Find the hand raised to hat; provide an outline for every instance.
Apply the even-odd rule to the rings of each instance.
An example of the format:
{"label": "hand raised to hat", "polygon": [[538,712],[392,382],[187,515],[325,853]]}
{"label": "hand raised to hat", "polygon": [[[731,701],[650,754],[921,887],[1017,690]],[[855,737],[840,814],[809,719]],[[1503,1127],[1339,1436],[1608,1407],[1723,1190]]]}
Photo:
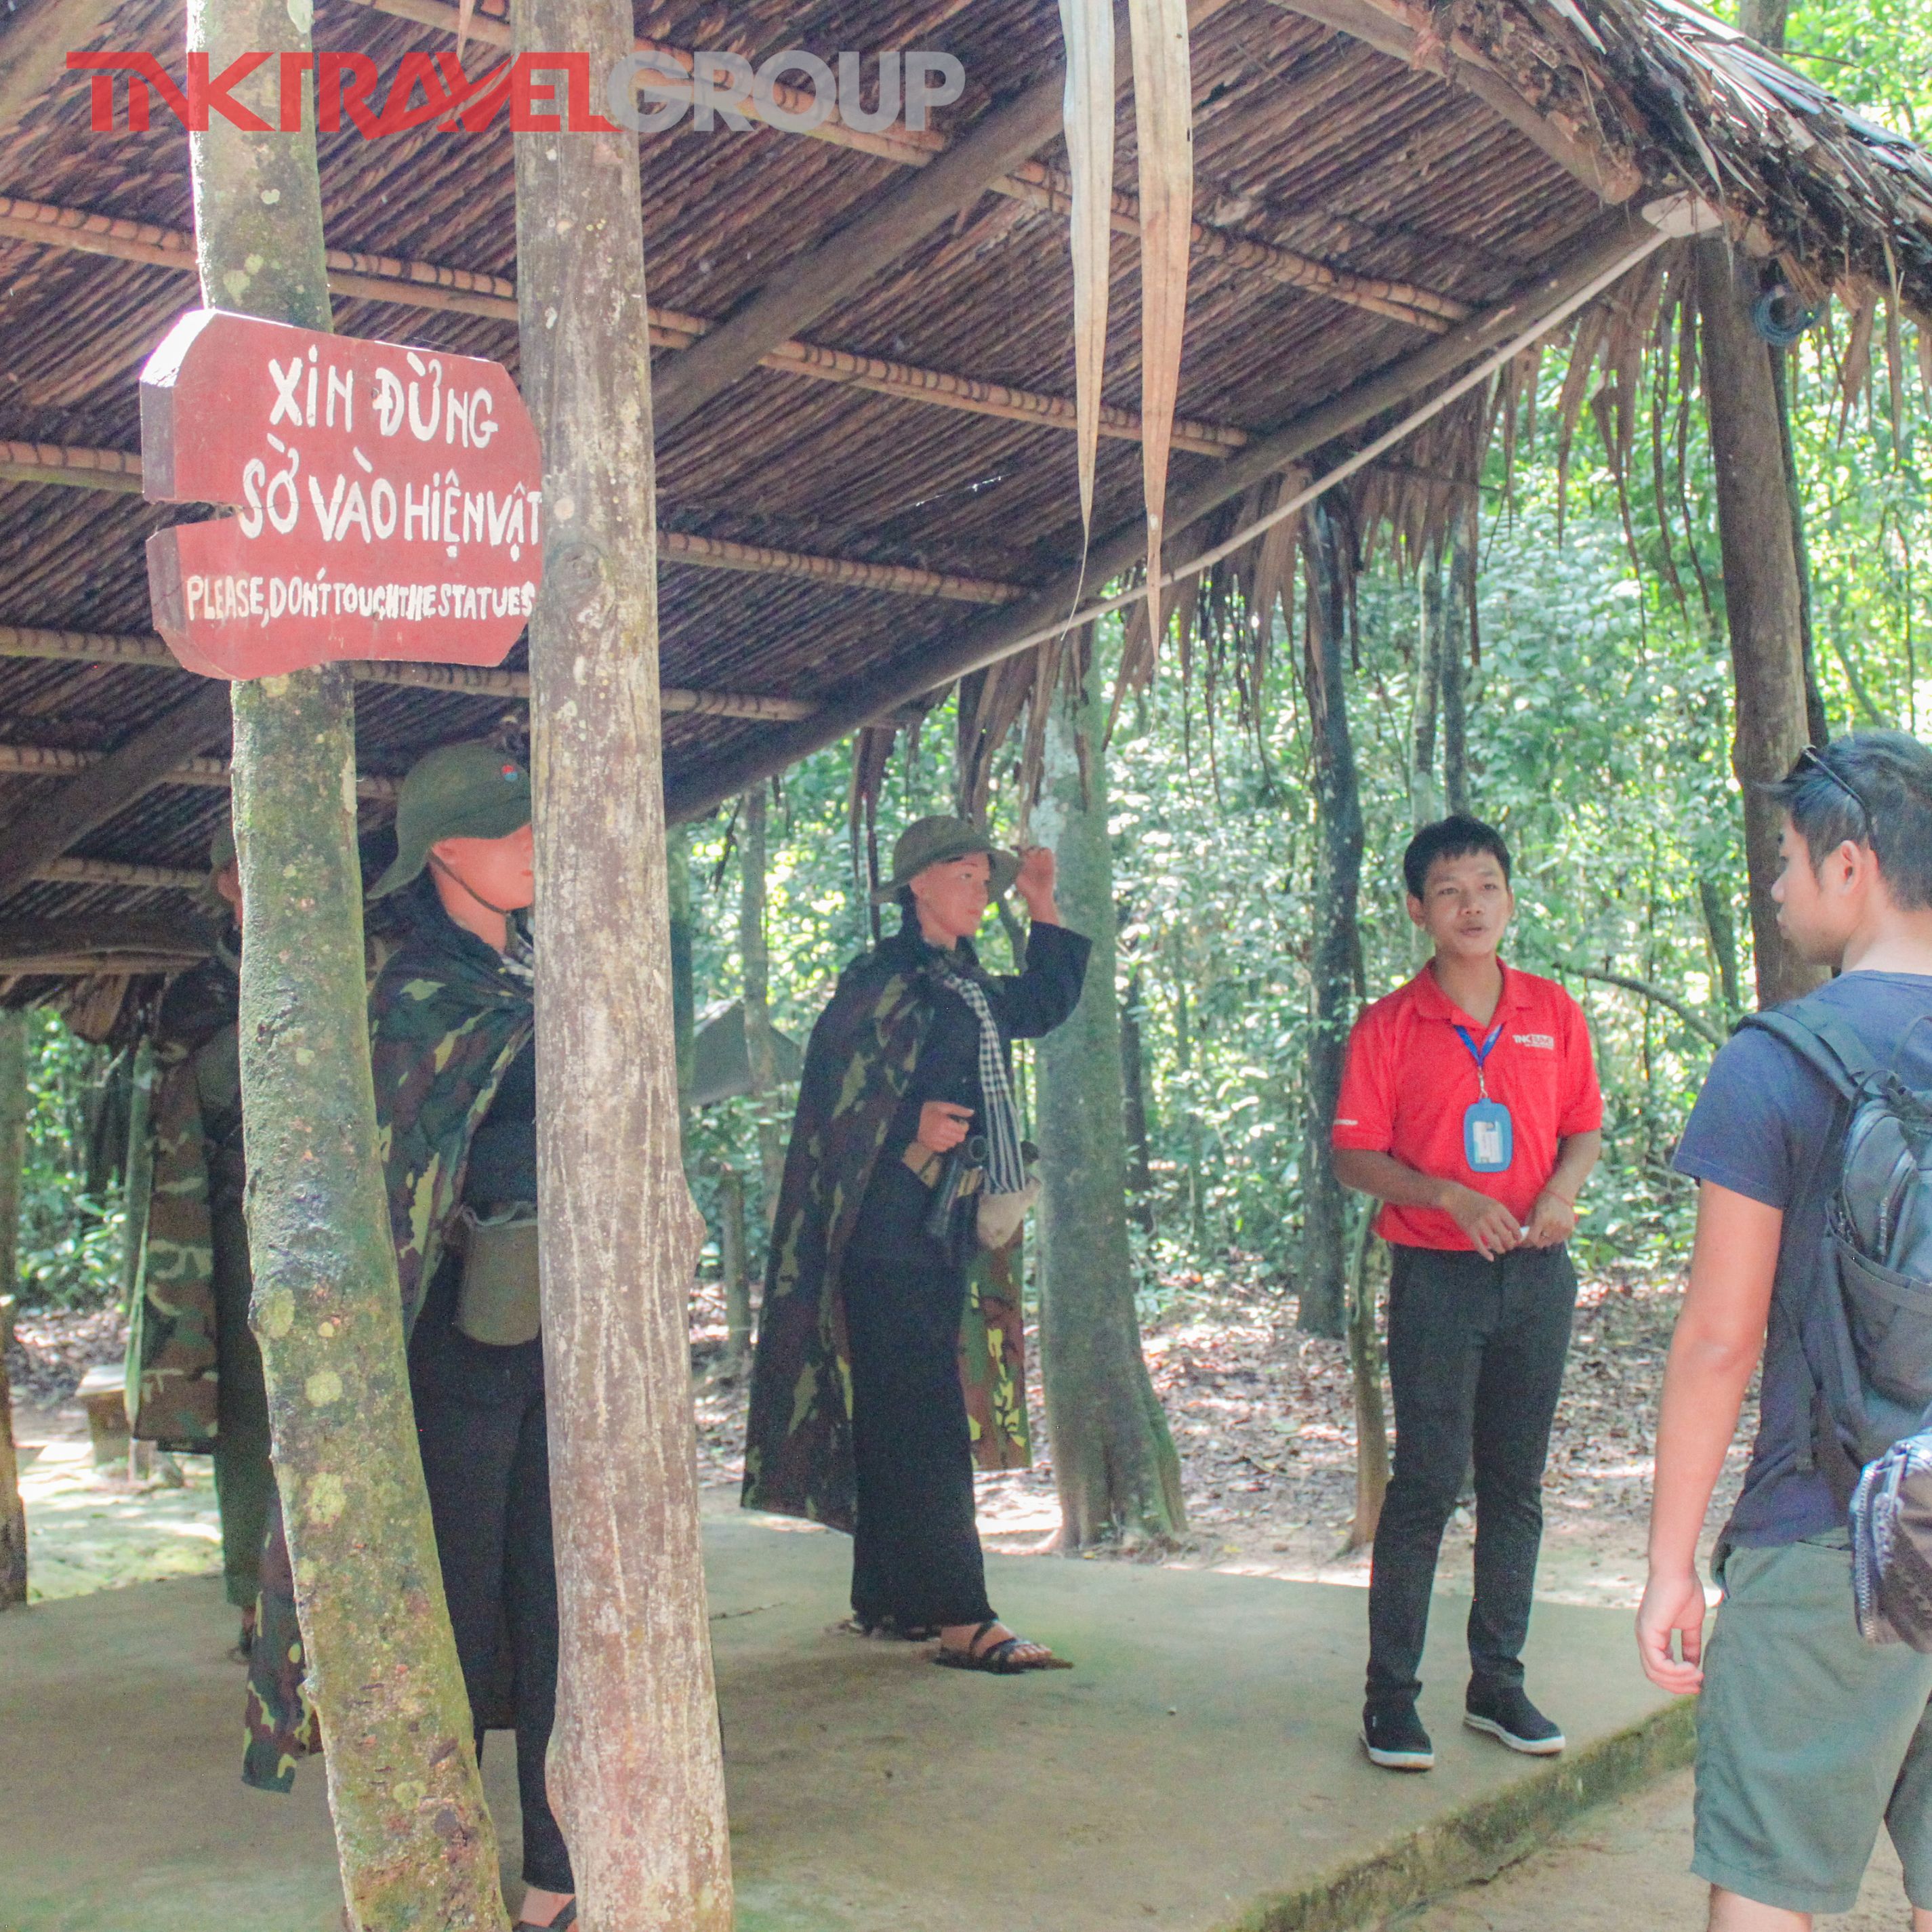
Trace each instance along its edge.
{"label": "hand raised to hat", "polygon": [[1020,868],[1015,880],[1015,887],[1026,904],[1030,916],[1035,922],[1058,926],[1062,922],[1055,899],[1056,863],[1053,850],[1046,846],[1032,846],[1022,849]]}

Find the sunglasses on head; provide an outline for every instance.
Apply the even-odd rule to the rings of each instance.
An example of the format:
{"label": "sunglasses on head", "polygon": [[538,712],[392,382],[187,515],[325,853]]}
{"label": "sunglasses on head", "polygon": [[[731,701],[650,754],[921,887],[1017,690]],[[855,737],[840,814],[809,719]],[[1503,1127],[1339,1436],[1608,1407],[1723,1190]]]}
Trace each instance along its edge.
{"label": "sunglasses on head", "polygon": [[1870,804],[1858,789],[1828,763],[1825,754],[1816,747],[1806,746],[1795,762],[1790,774],[1792,778],[1816,773],[1852,800],[1861,814],[1866,842],[1869,843],[1874,836],[1874,817]]}

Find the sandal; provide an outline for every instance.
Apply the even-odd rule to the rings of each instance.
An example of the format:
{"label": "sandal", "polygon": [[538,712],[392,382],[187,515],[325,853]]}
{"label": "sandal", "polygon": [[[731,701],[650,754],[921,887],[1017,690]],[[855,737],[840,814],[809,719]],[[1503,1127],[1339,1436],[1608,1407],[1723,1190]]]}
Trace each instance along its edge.
{"label": "sandal", "polygon": [[932,1660],[946,1667],[1000,1675],[1021,1674],[1040,1670],[1073,1668],[1072,1663],[1048,1652],[1037,1658],[1021,1658],[1017,1653],[1029,1646],[1029,1640],[1012,1635],[981,1650],[978,1646],[988,1633],[1000,1627],[998,1618],[989,1618],[977,1627],[967,1648],[963,1651],[941,1643]]}
{"label": "sandal", "polygon": [[835,1633],[921,1643],[936,1640],[940,1634],[939,1626],[902,1625],[890,1616],[872,1622],[865,1621],[855,1614],[830,1627]]}
{"label": "sandal", "polygon": [[574,1896],[562,1906],[555,1917],[540,1927],[533,1922],[520,1919],[512,1932],[564,1932],[564,1929],[576,1925],[578,1916],[577,1900]]}

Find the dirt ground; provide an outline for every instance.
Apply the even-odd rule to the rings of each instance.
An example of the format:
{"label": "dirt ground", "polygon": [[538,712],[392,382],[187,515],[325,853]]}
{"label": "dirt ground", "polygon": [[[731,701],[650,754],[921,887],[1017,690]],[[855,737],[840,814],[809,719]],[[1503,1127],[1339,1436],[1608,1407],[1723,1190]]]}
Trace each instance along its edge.
{"label": "dirt ground", "polygon": [[[1298,1333],[1292,1301],[1236,1270],[1214,1282],[1189,1276],[1168,1284],[1166,1304],[1145,1329],[1146,1354],[1181,1457],[1190,1534],[1181,1549],[1156,1559],[1177,1566],[1366,1586],[1369,1553],[1347,1549],[1354,1504],[1355,1424],[1345,1346]],[[1539,1593],[1557,1601],[1634,1606],[1641,1591],[1657,1394],[1681,1289],[1681,1278],[1599,1274],[1584,1283],[1551,1450]],[[1039,1462],[1030,1472],[980,1479],[982,1533],[991,1546],[1015,1551],[1041,1546],[1058,1526],[1050,1455],[1038,1426]],[[735,1485],[742,1474],[744,1390],[738,1384],[700,1378],[698,1398],[700,1468],[706,1484]],[[694,1357],[702,1369],[716,1364],[723,1347],[722,1308],[702,1285],[693,1309]],[[1450,1588],[1469,1588],[1473,1524],[1460,1510],[1445,1540],[1442,1577]],[[1748,1446],[1738,1444],[1712,1511],[1713,1532],[1730,1509]]]}

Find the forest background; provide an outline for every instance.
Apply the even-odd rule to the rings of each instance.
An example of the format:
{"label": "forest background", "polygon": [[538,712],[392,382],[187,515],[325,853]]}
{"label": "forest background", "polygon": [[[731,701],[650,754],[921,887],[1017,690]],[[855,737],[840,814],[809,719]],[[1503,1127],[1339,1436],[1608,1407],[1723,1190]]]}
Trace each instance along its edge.
{"label": "forest background", "polygon": [[[1588,1013],[1607,1103],[1605,1163],[1587,1192],[1576,1243],[1585,1271],[1671,1276],[1686,1253],[1690,1196],[1667,1161],[1713,1050],[1753,994],[1739,796],[1730,766],[1732,700],[1712,470],[1696,366],[1666,340],[1646,355],[1631,395],[1602,366],[1574,371],[1565,344],[1543,355],[1508,457],[1500,438],[1484,459],[1472,626],[1443,560],[1408,559],[1372,526],[1348,624],[1345,680],[1364,835],[1356,994],[1373,999],[1412,974],[1424,956],[1402,904],[1399,856],[1413,828],[1466,782],[1469,808],[1501,826],[1516,854],[1518,915],[1505,956],[1568,985]],[[1307,609],[1292,587],[1262,628],[1237,572],[1204,593],[1186,664],[1168,648],[1150,686],[1124,696],[1106,748],[1137,1302],[1149,1322],[1190,1294],[1292,1320],[1304,1250],[1319,846],[1303,654]],[[1932,344],[1910,322],[1864,334],[1834,308],[1787,355],[1792,454],[1808,550],[1816,676],[1831,729],[1932,723],[1932,516],[1924,468],[1932,427]],[[18,1298],[23,1310],[102,1306],[121,1289],[124,1072],[47,1014],[34,1019]],[[763,808],[764,971],[771,1022],[801,1046],[841,967],[872,940],[864,825],[849,742],[805,760],[772,789]],[[1790,10],[1786,57],[1870,118],[1920,140],[1932,136],[1932,13],[1908,0],[1802,0]],[[704,1268],[762,1273],[761,1193],[782,1151],[794,1091],[786,1085],[693,1110],[686,1166],[713,1234]],[[754,809],[745,801],[682,834],[699,1016],[739,999],[746,980],[742,914]],[[871,775],[882,860],[904,823],[959,803],[956,700],[947,698]],[[1465,743],[1438,724],[1418,761],[1418,687],[1430,684],[1431,636],[1462,668]],[[996,836],[1021,838],[1029,817],[1018,735],[998,758],[987,811]],[[1094,640],[1100,689],[1111,699],[1124,643],[1116,622]],[[982,951],[1004,968],[1013,937],[988,924]]]}

